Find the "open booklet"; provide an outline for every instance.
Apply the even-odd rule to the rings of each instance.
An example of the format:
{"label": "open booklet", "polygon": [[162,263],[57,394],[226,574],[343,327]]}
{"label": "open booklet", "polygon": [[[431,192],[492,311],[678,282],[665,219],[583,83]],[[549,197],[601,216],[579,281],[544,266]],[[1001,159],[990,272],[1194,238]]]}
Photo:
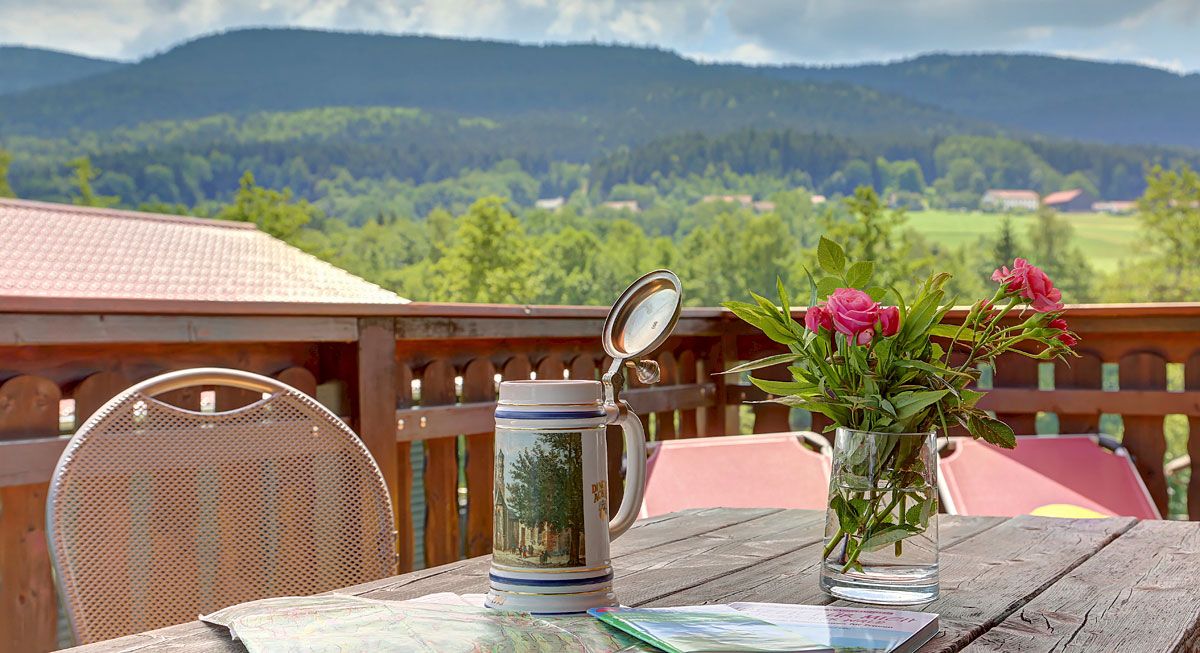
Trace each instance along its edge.
{"label": "open booklet", "polygon": [[[656,651],[819,651],[911,653],[937,632],[937,615],[879,609],[756,603],[635,610],[617,608],[608,615],[656,614],[656,623],[678,622],[665,639],[655,641],[623,626],[619,630],[589,615],[545,617],[483,609],[483,595],[440,593],[405,601],[388,601],[341,594],[267,599],[240,604],[200,617],[202,621],[227,628],[233,639],[241,641],[250,653],[314,653],[330,651],[459,651],[599,653],[650,653]],[[749,633],[751,639],[739,639],[741,648],[717,648],[721,634]],[[670,642],[681,633],[696,643],[697,648],[674,647]]]}
{"label": "open booklet", "polygon": [[931,639],[938,631],[937,615],[875,608],[857,608],[744,602],[721,605],[662,608],[601,608],[590,611],[593,615],[670,653],[695,653],[785,651],[812,653],[911,653]]}

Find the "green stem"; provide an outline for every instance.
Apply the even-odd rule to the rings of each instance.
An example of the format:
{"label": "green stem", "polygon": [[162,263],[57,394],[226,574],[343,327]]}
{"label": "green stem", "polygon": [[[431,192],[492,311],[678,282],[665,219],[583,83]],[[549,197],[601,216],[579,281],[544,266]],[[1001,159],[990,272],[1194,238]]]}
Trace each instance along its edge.
{"label": "green stem", "polygon": [[829,543],[825,545],[823,552],[823,560],[827,559],[832,552],[845,536],[846,534],[840,526],[834,538]]}

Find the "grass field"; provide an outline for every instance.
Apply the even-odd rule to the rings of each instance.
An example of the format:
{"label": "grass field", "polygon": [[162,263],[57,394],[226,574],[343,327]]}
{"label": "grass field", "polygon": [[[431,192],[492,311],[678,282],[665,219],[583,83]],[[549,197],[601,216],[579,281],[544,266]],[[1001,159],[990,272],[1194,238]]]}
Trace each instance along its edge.
{"label": "grass field", "polygon": [[[1097,271],[1110,272],[1116,269],[1120,260],[1133,255],[1141,224],[1135,215],[1117,216],[1105,214],[1082,213],[1062,215],[1074,228],[1076,241]],[[976,241],[979,236],[992,236],[998,232],[1003,215],[990,213],[931,210],[908,213],[909,226],[920,232],[933,241],[953,246]],[[1034,215],[1012,215],[1014,227],[1019,237],[1024,240]]]}

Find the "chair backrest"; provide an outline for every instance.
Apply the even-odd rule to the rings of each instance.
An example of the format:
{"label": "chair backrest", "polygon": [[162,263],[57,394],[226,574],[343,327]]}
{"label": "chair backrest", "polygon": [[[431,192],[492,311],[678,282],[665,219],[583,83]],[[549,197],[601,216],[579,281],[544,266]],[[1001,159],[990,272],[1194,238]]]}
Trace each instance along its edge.
{"label": "chair backrest", "polygon": [[[792,508],[823,509],[827,498],[830,468],[829,445],[823,437],[811,432],[764,434],[671,440],[658,443],[647,462],[647,485],[640,517],[647,517],[690,508],[724,507],[745,508]],[[812,442],[827,453],[810,450],[800,443],[802,438]]]}
{"label": "chair backrest", "polygon": [[[396,546],[392,507],[384,480],[372,456],[351,429],[312,398],[274,379],[235,370],[203,368],[162,375],[131,387],[105,404],[76,432],[55,468],[47,503],[47,533],[59,590],[77,643],[87,643],[193,620],[200,614],[249,600],[281,595],[311,594],[395,574]],[[264,398],[239,409],[213,413],[188,411],[154,399],[155,394],[204,385],[231,386],[264,393]]]}
{"label": "chair backrest", "polygon": [[1132,516],[1148,519],[1159,519],[1160,515],[1142,479],[1123,448],[1111,452],[1098,445],[1094,436],[1056,436],[1052,437],[1020,437],[1016,449],[1008,450],[968,438],[953,438],[953,451],[939,459],[939,490],[945,510],[952,514],[998,516],[1010,517],[1029,513],[1052,504],[1066,504],[1097,512],[1107,516]]}

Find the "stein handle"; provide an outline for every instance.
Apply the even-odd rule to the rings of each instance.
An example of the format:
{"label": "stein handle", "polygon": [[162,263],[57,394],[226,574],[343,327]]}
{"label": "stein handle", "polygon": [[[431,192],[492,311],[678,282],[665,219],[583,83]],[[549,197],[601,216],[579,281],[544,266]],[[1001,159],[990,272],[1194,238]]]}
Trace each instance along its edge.
{"label": "stein handle", "polygon": [[643,501],[646,477],[646,450],[643,426],[639,419],[626,402],[621,401],[618,416],[614,423],[622,427],[627,455],[627,466],[625,490],[619,509],[609,524],[610,540],[615,539],[629,529],[635,522]]}

